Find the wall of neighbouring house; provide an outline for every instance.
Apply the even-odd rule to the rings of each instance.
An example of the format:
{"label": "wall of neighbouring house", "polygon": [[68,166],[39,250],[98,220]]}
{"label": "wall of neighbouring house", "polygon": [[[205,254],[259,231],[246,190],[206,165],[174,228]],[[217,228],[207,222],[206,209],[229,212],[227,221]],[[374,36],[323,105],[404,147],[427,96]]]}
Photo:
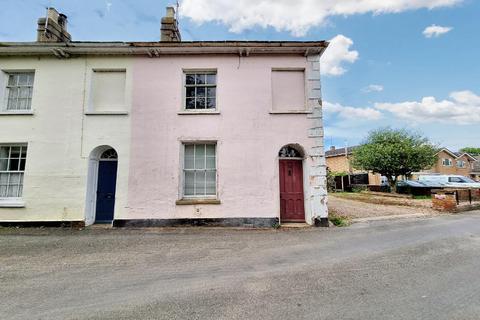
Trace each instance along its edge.
{"label": "wall of neighbouring house", "polygon": [[89,154],[96,146],[109,145],[115,148],[119,155],[119,164],[117,188],[116,215],[122,215],[125,211],[127,196],[129,161],[130,115],[84,115],[87,109],[89,93],[91,89],[89,85],[92,68],[118,68],[126,70],[125,111],[129,112],[131,105],[131,60],[127,58],[76,58],[61,60],[54,58],[0,58],[0,70],[35,70],[32,104],[33,115],[0,115],[0,143],[28,143],[28,148],[23,193],[25,208],[0,208],[0,221],[83,221],[85,217],[85,205],[88,163]]}
{"label": "wall of neighbouring house", "polygon": [[[433,168],[426,172],[435,173],[449,175],[457,175],[470,176],[472,165],[472,160],[464,155],[458,159],[457,158],[444,151],[440,151],[437,156],[437,161]],[[449,158],[452,162],[452,166],[443,166],[443,159]],[[465,161],[465,168],[458,168],[457,165],[456,160],[461,160]]]}
{"label": "wall of neighbouring house", "polygon": [[[132,120],[132,135],[128,209],[121,217],[127,219],[219,218],[246,217],[274,218],[280,215],[278,152],[282,146],[293,143],[301,145],[309,156],[315,152],[323,154],[323,144],[314,150],[315,139],[307,137],[314,121],[307,114],[272,114],[272,70],[276,68],[307,69],[306,75],[307,79],[320,73],[315,69],[313,75],[308,71],[308,60],[304,57],[255,56],[243,57],[225,55],[212,57],[163,57],[159,59],[142,58],[135,61],[134,88],[134,102]],[[217,141],[218,197],[222,204],[216,205],[176,205],[176,200],[181,199],[181,141]],[[217,69],[217,100],[218,114],[201,114],[189,115],[181,114],[183,103],[183,69]],[[311,157],[307,156],[304,162],[304,175],[307,198],[306,207],[307,219],[313,204],[308,202],[310,194],[308,190],[309,169],[325,176],[325,165],[314,163]],[[325,196],[322,200],[323,211],[322,216],[327,216]],[[310,102],[317,103],[318,97]],[[318,187],[325,189],[323,184]]]}

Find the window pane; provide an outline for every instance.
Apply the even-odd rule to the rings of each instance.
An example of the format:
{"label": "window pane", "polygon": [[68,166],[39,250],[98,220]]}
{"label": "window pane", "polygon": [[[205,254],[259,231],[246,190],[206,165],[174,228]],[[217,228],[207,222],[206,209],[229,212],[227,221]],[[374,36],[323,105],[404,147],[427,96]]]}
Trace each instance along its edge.
{"label": "window pane", "polygon": [[7,190],[7,194],[6,197],[17,197],[18,195],[18,186],[16,185],[9,185]]}
{"label": "window pane", "polygon": [[207,157],[206,160],[206,169],[215,169],[216,167],[216,158],[214,157]]}
{"label": "window pane", "polygon": [[206,155],[209,156],[215,156],[215,152],[216,146],[213,144],[207,144],[206,147]]}
{"label": "window pane", "polygon": [[11,153],[10,157],[13,158],[20,158],[20,148],[22,147],[11,147]]}
{"label": "window pane", "polygon": [[208,171],[206,174],[206,194],[209,195],[215,195],[216,193],[216,172],[214,171]]}
{"label": "window pane", "polygon": [[8,87],[9,86],[16,86],[17,84],[18,77],[14,74],[13,74],[9,75]]}
{"label": "window pane", "polygon": [[205,169],[205,145],[201,144],[203,145],[196,145],[195,152],[195,169]]}
{"label": "window pane", "polygon": [[205,109],[205,98],[197,98],[196,103],[196,109]]}
{"label": "window pane", "polygon": [[0,147],[0,158],[8,158],[9,154],[9,147]]}
{"label": "window pane", "polygon": [[20,162],[20,166],[19,170],[22,171],[26,170],[25,169],[26,161],[26,159],[21,159]]}
{"label": "window pane", "polygon": [[207,84],[216,84],[216,74],[207,74]]}
{"label": "window pane", "polygon": [[18,159],[10,159],[9,163],[9,167],[8,170],[11,171],[17,171],[19,170],[19,166],[20,160]]}
{"label": "window pane", "polygon": [[186,98],[186,109],[195,109],[195,98]]}
{"label": "window pane", "polygon": [[195,97],[195,87],[186,87],[186,96],[187,98],[194,97]]}
{"label": "window pane", "polygon": [[186,84],[192,85],[195,84],[195,75],[189,74],[187,74],[186,77]]}
{"label": "window pane", "polygon": [[216,100],[213,98],[208,98],[206,101],[206,108],[209,109],[215,109],[216,107]]}
{"label": "window pane", "polygon": [[10,179],[9,184],[12,185],[16,185],[20,184],[20,179],[21,173],[11,173],[10,175]]}
{"label": "window pane", "polygon": [[197,97],[205,97],[205,93],[206,93],[205,87],[197,87],[196,94]]}
{"label": "window pane", "polygon": [[205,171],[196,171],[195,174],[195,195],[205,195]]}
{"label": "window pane", "polygon": [[195,145],[191,144],[187,145],[185,145],[185,155],[188,156],[192,156],[193,158],[194,154]]}
{"label": "window pane", "polygon": [[188,196],[189,195],[194,195],[194,177],[195,173],[192,171],[186,171],[185,174],[185,182],[184,194]]}
{"label": "window pane", "polygon": [[28,74],[26,73],[21,73],[20,75],[19,73],[19,77],[18,84],[20,86],[27,86],[28,84]]}
{"label": "window pane", "polygon": [[216,88],[214,87],[208,87],[207,90],[207,97],[211,98],[215,98],[216,96]]}
{"label": "window pane", "polygon": [[204,74],[196,74],[196,83],[197,85],[201,84],[205,84],[206,82],[206,75]]}
{"label": "window pane", "polygon": [[5,171],[7,170],[8,160],[9,159],[0,159],[0,171]]}
{"label": "window pane", "polygon": [[9,176],[11,174],[7,173],[0,173],[0,185],[7,185]]}

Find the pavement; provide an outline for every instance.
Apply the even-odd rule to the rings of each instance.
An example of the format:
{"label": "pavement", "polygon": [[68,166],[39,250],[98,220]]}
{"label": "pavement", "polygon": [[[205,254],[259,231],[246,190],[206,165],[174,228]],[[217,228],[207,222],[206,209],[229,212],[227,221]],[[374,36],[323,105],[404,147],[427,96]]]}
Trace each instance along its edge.
{"label": "pavement", "polygon": [[0,319],[290,319],[460,319],[480,319],[480,211],[461,214],[410,219],[356,223],[346,228],[318,228],[251,230],[201,228],[84,230],[56,229],[20,229],[0,228]]}

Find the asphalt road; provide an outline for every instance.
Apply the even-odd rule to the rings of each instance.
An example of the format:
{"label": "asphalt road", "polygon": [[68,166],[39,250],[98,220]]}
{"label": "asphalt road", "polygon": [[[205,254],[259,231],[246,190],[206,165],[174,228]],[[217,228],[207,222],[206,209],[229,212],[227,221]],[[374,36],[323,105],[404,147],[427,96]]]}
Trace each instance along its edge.
{"label": "asphalt road", "polygon": [[0,229],[0,318],[5,319],[380,319],[480,319],[480,212],[463,215],[357,224],[347,228],[287,230],[178,229],[170,230],[116,230]]}

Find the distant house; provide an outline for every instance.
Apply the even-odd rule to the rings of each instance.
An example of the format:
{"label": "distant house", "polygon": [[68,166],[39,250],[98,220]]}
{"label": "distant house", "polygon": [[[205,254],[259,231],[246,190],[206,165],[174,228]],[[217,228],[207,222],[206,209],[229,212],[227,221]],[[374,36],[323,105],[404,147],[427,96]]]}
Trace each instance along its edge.
{"label": "distant house", "polygon": [[480,177],[480,165],[476,158],[468,153],[458,152],[454,152],[446,148],[442,148],[436,153],[437,161],[433,167],[420,173],[414,174],[417,176],[420,174],[433,174],[456,175],[460,175],[477,179]]}
{"label": "distant house", "polygon": [[[371,172],[355,169],[352,165],[352,156],[353,152],[356,147],[337,148],[333,145],[329,150],[325,152],[326,162],[327,166],[327,170],[332,173],[345,174],[349,177],[345,180],[349,181],[342,184],[344,185],[357,184],[381,185],[381,174],[374,174]],[[336,189],[345,189],[343,187]]]}

